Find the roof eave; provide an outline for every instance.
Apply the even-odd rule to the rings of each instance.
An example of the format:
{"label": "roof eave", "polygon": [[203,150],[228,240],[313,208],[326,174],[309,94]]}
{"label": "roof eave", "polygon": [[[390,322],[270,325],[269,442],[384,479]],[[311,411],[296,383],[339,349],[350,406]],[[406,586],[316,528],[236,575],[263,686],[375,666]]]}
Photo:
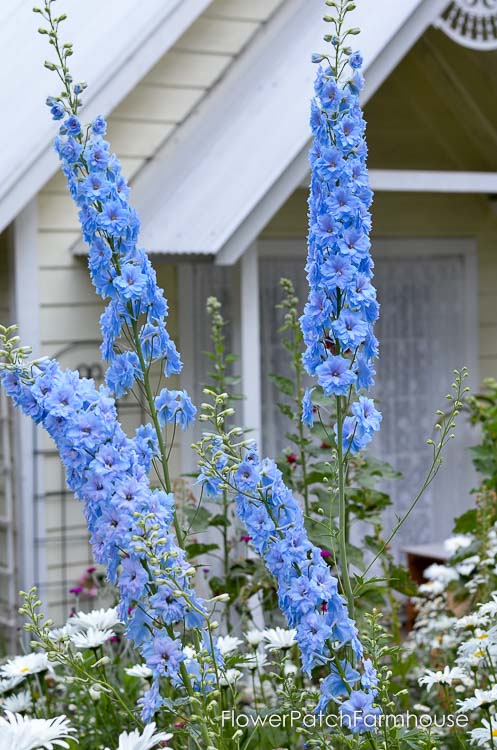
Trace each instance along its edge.
{"label": "roof eave", "polygon": [[[211,2],[211,0],[180,0],[172,6],[165,3],[159,6],[160,10],[151,18],[150,23],[142,28],[140,34],[134,32],[126,44],[122,46],[100,80],[100,85],[89,89],[85,97],[86,102],[81,116],[88,120],[98,114],[108,115],[128,94],[178,39]],[[37,149],[32,152],[25,164],[16,174],[14,180],[11,184],[4,183],[4,193],[0,200],[0,232],[8,225],[32,198],[40,191],[57,169],[57,160],[52,147],[53,135]]]}

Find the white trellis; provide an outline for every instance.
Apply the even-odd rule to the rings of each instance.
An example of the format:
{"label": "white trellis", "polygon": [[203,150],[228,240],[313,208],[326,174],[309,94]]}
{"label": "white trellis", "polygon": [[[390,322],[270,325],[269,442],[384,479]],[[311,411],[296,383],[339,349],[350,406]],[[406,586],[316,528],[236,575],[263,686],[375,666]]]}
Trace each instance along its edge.
{"label": "white trellis", "polygon": [[463,46],[482,51],[488,51],[497,49],[497,0],[454,0],[434,24],[452,39]]}

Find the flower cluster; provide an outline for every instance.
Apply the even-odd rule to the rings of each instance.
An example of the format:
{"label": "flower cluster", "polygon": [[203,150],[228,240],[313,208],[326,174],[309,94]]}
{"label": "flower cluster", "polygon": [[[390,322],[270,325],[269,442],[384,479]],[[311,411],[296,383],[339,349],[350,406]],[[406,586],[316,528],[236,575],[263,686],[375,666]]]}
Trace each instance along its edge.
{"label": "flower cluster", "polygon": [[[85,129],[74,113],[63,119],[55,145],[71,195],[78,207],[83,236],[89,247],[89,268],[92,281],[98,294],[110,301],[100,319],[103,338],[101,350],[104,359],[111,362],[106,374],[107,385],[118,399],[131,389],[136,379],[142,379],[152,363],[160,361],[167,377],[178,374],[182,367],[180,357],[166,326],[168,306],[162,290],[158,286],[155,272],[144,250],[138,246],[140,223],[136,212],[129,203],[130,189],[122,173],[119,159],[111,152],[109,143],[104,138],[107,126],[103,117],[99,116]],[[174,413],[180,421],[183,428],[193,420],[196,411],[185,393],[181,392],[180,399],[188,399],[189,409],[178,408]],[[59,106],[53,112],[54,100],[48,99],[54,119],[61,119]]]}
{"label": "flower cluster", "polygon": [[[143,716],[150,718],[161,702],[158,690],[159,677],[166,676],[173,682],[179,681],[179,665],[184,659],[181,642],[172,629],[179,622],[200,627],[204,625],[204,605],[196,596],[190,585],[191,570],[183,549],[179,547],[169,530],[174,514],[174,499],[172,494],[150,487],[148,473],[153,457],[157,452],[157,438],[150,425],[141,426],[133,439],[126,436],[117,418],[116,406],[106,387],[95,388],[94,383],[69,370],[62,372],[54,360],[44,360],[28,368],[19,367],[1,371],[2,385],[17,407],[46,429],[55,442],[65,467],[68,486],[83,503],[96,561],[106,565],[109,580],[118,586],[120,596],[118,615],[126,625],[128,637],[139,647],[154,676],[154,683],[143,704]],[[105,640],[108,633],[100,634]]]}
{"label": "flower cluster", "polygon": [[[373,325],[378,316],[379,308],[372,280],[373,272],[369,235],[371,224],[370,206],[372,199],[366,164],[367,148],[365,138],[365,125],[359,101],[359,94],[363,84],[360,55],[356,52],[345,67],[351,73],[343,85],[330,67],[320,67],[315,82],[315,97],[312,103],[311,124],[314,140],[310,154],[311,176],[307,273],[311,291],[300,322],[306,347],[303,359],[307,372],[316,377],[325,395],[339,397],[369,389],[373,385],[375,373],[373,362],[378,354],[378,343],[373,332]],[[345,448],[355,453],[369,443],[379,426],[381,416],[371,400],[362,395],[352,406],[352,414],[344,419],[342,440]],[[311,425],[313,420],[311,391],[306,391],[303,407],[303,419]]]}
{"label": "flower cluster", "polygon": [[[255,447],[246,451],[241,462],[232,462],[229,457],[229,448],[223,457],[218,436],[206,436],[206,441],[211,440],[211,471],[203,470],[207,482],[212,481],[208,474],[219,475],[219,464],[223,467],[220,481],[235,489],[237,513],[245,525],[253,547],[264,560],[268,569],[277,581],[279,605],[295,635],[301,654],[303,672],[310,675],[314,667],[328,665],[330,673],[321,683],[321,695],[316,711],[323,714],[331,700],[340,701],[344,696],[352,700],[355,692],[354,686],[360,682],[367,691],[366,696],[371,708],[376,692],[376,675],[369,660],[363,658],[363,650],[354,621],[349,616],[347,605],[338,590],[338,582],[323,557],[322,551],[311,542],[305,529],[303,513],[299,503],[283,481],[281,472],[273,460],[266,458],[260,460]],[[338,653],[346,646],[350,646],[356,660],[363,660],[364,671],[362,675],[345,659],[338,659]]]}

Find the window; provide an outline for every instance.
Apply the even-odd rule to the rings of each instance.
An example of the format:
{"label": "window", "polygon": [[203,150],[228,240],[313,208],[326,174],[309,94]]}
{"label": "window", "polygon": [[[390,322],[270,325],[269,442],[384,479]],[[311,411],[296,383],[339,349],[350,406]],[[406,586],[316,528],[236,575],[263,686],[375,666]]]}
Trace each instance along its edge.
{"label": "window", "polygon": [[[397,515],[405,513],[422,483],[430,464],[431,454],[425,439],[432,437],[436,409],[446,407],[445,395],[452,381],[454,367],[470,366],[472,388],[479,386],[475,364],[477,328],[475,313],[477,295],[471,240],[387,240],[375,241],[374,255],[376,262],[375,282],[378,289],[381,311],[376,330],[380,343],[380,359],[377,366],[376,396],[384,415],[381,432],[376,436],[371,449],[372,454],[388,461],[403,474],[404,480],[390,483],[388,489],[395,503],[386,524],[394,525]],[[281,311],[274,309],[280,297],[279,280],[283,275],[291,279],[303,304],[307,295],[307,284],[303,270],[303,245],[294,241],[266,241],[260,247],[261,341],[264,450],[274,455],[288,444],[284,436],[289,424],[275,405],[281,396],[267,376],[272,372],[290,376],[291,372],[285,352],[274,332],[282,323]],[[456,428],[457,439],[451,444],[441,472],[399,534],[396,547],[411,543],[425,543],[442,539],[452,531],[452,519],[470,505],[469,489],[474,485],[471,463],[466,446],[472,443],[462,416]]]}

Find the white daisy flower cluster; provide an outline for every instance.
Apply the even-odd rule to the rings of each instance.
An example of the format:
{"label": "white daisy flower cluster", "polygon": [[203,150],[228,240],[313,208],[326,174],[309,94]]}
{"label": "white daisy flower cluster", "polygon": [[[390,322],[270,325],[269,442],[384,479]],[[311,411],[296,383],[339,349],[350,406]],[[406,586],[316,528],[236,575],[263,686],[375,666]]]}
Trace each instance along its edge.
{"label": "white daisy flower cluster", "polygon": [[[453,565],[432,565],[427,571],[428,584],[420,586],[420,593],[425,593],[426,599],[418,598],[419,614],[414,629],[408,640],[410,648],[416,652],[420,666],[424,660],[418,658],[423,653],[425,664],[440,663],[445,659],[445,666],[434,669],[419,666],[413,675],[432,701],[438,693],[441,706],[451,705],[455,713],[467,715],[471,728],[468,732],[469,741],[472,746],[491,748],[497,747],[497,591],[492,592],[484,603],[478,603],[468,610],[468,604],[473,586],[463,586],[469,593],[460,602],[448,585],[453,581],[460,582],[462,578],[473,575],[473,580],[479,576],[478,567],[480,560],[476,554]],[[456,555],[471,545],[459,539],[452,544]]]}

